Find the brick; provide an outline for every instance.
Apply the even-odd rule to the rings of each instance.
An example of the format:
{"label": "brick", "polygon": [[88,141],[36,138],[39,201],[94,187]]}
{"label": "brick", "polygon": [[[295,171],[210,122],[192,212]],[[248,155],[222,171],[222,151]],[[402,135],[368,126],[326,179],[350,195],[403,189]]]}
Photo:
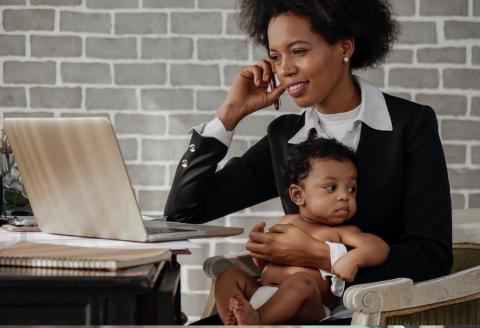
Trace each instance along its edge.
{"label": "brick", "polygon": [[189,129],[202,123],[210,121],[212,119],[212,115],[208,114],[174,114],[170,115],[169,122],[169,134],[174,135],[185,135]]}
{"label": "brick", "polygon": [[80,87],[68,88],[59,87],[55,88],[34,87],[30,89],[30,100],[32,108],[56,108],[60,109],[67,108],[80,108],[82,100],[82,91]]}
{"label": "brick", "polygon": [[474,193],[476,194],[470,194],[469,197],[469,208],[480,208],[480,194],[478,193]]}
{"label": "brick", "polygon": [[3,77],[5,83],[23,83],[54,84],[56,79],[55,66],[55,62],[22,62],[8,61],[4,63],[4,68]]}
{"label": "brick", "polygon": [[368,81],[372,84],[380,88],[383,88],[385,84],[385,73],[384,69],[380,68],[375,68],[377,69],[371,69],[363,70],[356,72],[357,75]]}
{"label": "brick", "polygon": [[410,44],[431,44],[437,43],[436,24],[433,22],[404,22],[406,21],[400,23],[401,25],[400,29],[401,33],[399,37],[399,43]]}
{"label": "brick", "polygon": [[246,250],[245,243],[243,242],[239,243],[235,243],[229,242],[231,243],[223,242],[219,242],[215,244],[215,250],[214,254],[217,255],[224,255],[238,253],[247,251]]}
{"label": "brick", "polygon": [[411,93],[405,92],[389,92],[390,95],[401,98],[409,100],[411,100],[413,99]]}
{"label": "brick", "polygon": [[31,44],[31,51],[32,57],[76,57],[81,56],[82,52],[82,42],[80,37],[72,36],[31,36],[30,40]]}
{"label": "brick", "polygon": [[229,92],[222,90],[198,90],[197,93],[197,108],[201,110],[217,110],[222,103],[223,103],[227,96]]}
{"label": "brick", "polygon": [[478,16],[480,16],[480,0],[473,0],[473,15]]}
{"label": "brick", "polygon": [[53,30],[54,26],[54,10],[38,9],[23,9],[19,10],[11,9],[7,9],[3,11],[3,26],[5,31],[26,30]]}
{"label": "brick", "polygon": [[472,163],[477,165],[480,164],[480,146],[472,146],[471,151],[471,155]]}
{"label": "brick", "polygon": [[465,208],[465,197],[461,194],[452,193],[451,196],[452,208],[455,209],[461,209]]}
{"label": "brick", "polygon": [[189,140],[155,140],[143,139],[142,160],[147,161],[173,161],[177,163],[183,155],[187,150]]}
{"label": "brick", "polygon": [[199,0],[198,3],[199,8],[203,9],[204,8],[210,8],[229,9],[234,9],[237,2],[236,0]]}
{"label": "brick", "polygon": [[24,5],[26,4],[26,0],[1,0],[0,5],[1,3],[1,7],[2,6],[14,5],[12,6],[20,5]]}
{"label": "brick", "polygon": [[143,7],[146,8],[194,8],[195,6],[195,1],[193,0],[144,0],[143,3]]}
{"label": "brick", "polygon": [[102,89],[90,88],[86,88],[86,109],[137,109],[137,101],[134,89],[112,89],[108,88]]}
{"label": "brick", "polygon": [[158,186],[164,185],[165,179],[166,168],[162,165],[143,165],[131,164],[127,166],[128,172],[131,179],[133,185]]}
{"label": "brick", "polygon": [[395,15],[402,16],[410,16],[414,15],[415,11],[415,0],[390,0],[390,2],[392,6],[392,10]]}
{"label": "brick", "polygon": [[123,157],[125,161],[133,160],[137,160],[138,143],[136,139],[130,138],[119,138],[118,140]]}
{"label": "brick", "polygon": [[480,116],[480,97],[473,97],[472,99],[471,114],[476,116]]}
{"label": "brick", "polygon": [[86,0],[86,4],[87,8],[92,9],[110,9],[131,8],[137,8],[139,7],[138,0]]}
{"label": "brick", "polygon": [[420,15],[427,16],[468,16],[468,0],[420,0]]}
{"label": "brick", "polygon": [[446,21],[444,30],[446,39],[480,39],[480,23],[475,22],[453,21]]}
{"label": "brick", "polygon": [[179,256],[178,259],[181,265],[203,265],[203,263],[209,256],[209,248],[208,244],[201,244],[203,245],[199,248],[190,248],[191,255]]}
{"label": "brick", "polygon": [[[224,160],[227,161],[233,157],[239,157],[243,155],[248,149],[249,147],[248,143],[244,140],[233,139],[231,144],[227,152],[226,156]],[[210,117],[209,122],[214,117]]]}
{"label": "brick", "polygon": [[394,49],[389,55],[386,59],[386,63],[412,63],[413,61],[413,52],[412,50],[402,49]]}
{"label": "brick", "polygon": [[262,136],[266,135],[268,124],[277,116],[271,115],[260,115],[255,113],[250,115],[245,118],[240,122],[235,130],[236,136]]}
{"label": "brick", "polygon": [[473,189],[478,188],[478,181],[480,181],[480,170],[476,169],[471,169],[464,168],[460,169],[449,169],[448,172],[450,185],[451,189]]}
{"label": "brick", "polygon": [[435,111],[437,115],[465,115],[467,110],[467,97],[460,95],[429,94],[421,93],[416,96],[416,100],[417,102],[431,106]]}
{"label": "brick", "polygon": [[430,48],[418,49],[417,54],[417,58],[419,62],[428,63],[460,63],[462,64],[466,62],[466,48],[462,47],[461,48],[455,47],[447,47],[443,48]]}
{"label": "brick", "polygon": [[443,75],[445,88],[475,89],[480,91],[480,69],[445,69]]}
{"label": "brick", "polygon": [[417,68],[419,69],[409,68],[395,68],[391,69],[389,77],[389,85],[410,88],[416,88],[420,89],[425,88],[437,88],[439,84],[439,75],[438,70],[434,69],[425,69]]}
{"label": "brick", "polygon": [[442,121],[442,138],[445,140],[480,140],[480,122],[459,120],[446,119]]}
{"label": "brick", "polygon": [[28,111],[22,112],[6,112],[3,114],[4,118],[36,118],[49,117],[53,117],[53,113],[49,112],[36,112]]}
{"label": "brick", "polygon": [[163,212],[168,194],[168,191],[158,191],[144,190],[140,190],[138,194],[139,194],[139,205],[140,209],[144,212],[149,211],[161,211]]}
{"label": "brick", "polygon": [[193,90],[185,89],[146,89],[141,92],[142,109],[147,110],[161,110],[184,109],[193,109]]}
{"label": "brick", "polygon": [[208,294],[190,294],[186,295],[182,294],[182,310],[184,313],[188,313],[189,317],[193,316],[198,317],[202,314],[203,308],[207,302]]}
{"label": "brick", "polygon": [[86,51],[87,57],[101,58],[122,59],[137,58],[136,39],[131,37],[123,38],[94,38],[90,37],[86,39]]}
{"label": "brick", "polygon": [[476,65],[480,65],[480,47],[472,47],[472,63]]}
{"label": "brick", "polygon": [[9,56],[9,55],[13,56],[17,55],[18,56],[25,56],[25,40],[26,40],[25,36],[15,35],[0,35],[0,56]]}
{"label": "brick", "polygon": [[111,18],[109,14],[99,13],[86,13],[82,12],[62,11],[60,14],[60,30],[63,31],[86,32],[99,33],[110,33],[111,27]]}
{"label": "brick", "polygon": [[131,13],[125,14],[116,14],[115,25],[115,33],[118,34],[163,34],[167,32],[167,14],[161,13]]}
{"label": "brick", "polygon": [[218,65],[211,65],[189,64],[171,64],[171,75],[170,77],[172,85],[220,85],[220,71]]}
{"label": "brick", "polygon": [[227,14],[227,28],[226,33],[229,34],[237,35],[239,34],[243,34],[243,32],[240,28],[238,22],[238,18],[239,14],[235,13],[230,13],[232,14]]}
{"label": "brick", "polygon": [[82,0],[30,0],[30,4],[33,5],[39,5],[58,6],[79,6],[82,4]]}
{"label": "brick", "polygon": [[266,57],[267,57],[267,52],[265,48],[263,46],[253,45],[252,50],[252,57],[254,61],[259,61]]}
{"label": "brick", "polygon": [[109,113],[95,112],[96,113],[88,112],[61,112],[60,115],[62,117],[79,117],[81,118],[90,117],[105,118],[111,121],[111,118]]}
{"label": "brick", "polygon": [[224,74],[225,78],[224,83],[226,86],[231,86],[239,73],[240,69],[244,66],[238,65],[225,65],[224,70]]}
{"label": "brick", "polygon": [[[209,278],[204,274],[202,269],[189,269],[187,270],[189,279],[188,280],[188,286],[189,290],[198,291],[209,291],[212,283],[211,279]],[[197,259],[202,262],[201,265],[204,262],[200,260],[206,260],[202,258]],[[191,255],[189,256],[184,256],[187,257],[191,257]],[[189,278],[192,277],[192,279]],[[183,280],[182,283],[183,285]]]}
{"label": "brick", "polygon": [[280,199],[279,197],[272,199],[261,203],[251,207],[250,210],[255,213],[260,212],[270,212],[274,211],[283,212],[283,210]]}
{"label": "brick", "polygon": [[0,108],[9,107],[26,107],[26,93],[24,88],[18,87],[0,87]]}
{"label": "brick", "polygon": [[126,84],[131,85],[154,84],[166,84],[166,64],[114,64],[115,78],[115,83],[120,85],[124,85]]}
{"label": "brick", "polygon": [[164,116],[160,115],[152,115],[130,114],[117,114],[115,118],[115,130],[119,133],[127,133],[147,135],[157,135],[164,134],[166,130],[166,120]]}
{"label": "brick", "polygon": [[197,34],[220,34],[222,31],[222,17],[220,13],[210,12],[198,12],[194,13],[171,13],[171,31],[174,33]]}
{"label": "brick", "polygon": [[61,70],[62,78],[63,82],[72,83],[81,83],[98,84],[102,84],[111,83],[111,76],[110,67],[108,64],[100,63],[61,63]]}
{"label": "brick", "polygon": [[142,38],[142,59],[191,59],[193,56],[193,39],[189,38],[179,37],[170,37],[166,38]]}
{"label": "brick", "polygon": [[447,164],[465,164],[466,160],[466,146],[462,145],[445,145],[444,143],[443,147],[446,159]]}
{"label": "brick", "polygon": [[248,59],[248,45],[247,41],[243,40],[215,39],[200,39],[197,41],[198,49],[198,56],[200,60],[219,59],[245,60]]}

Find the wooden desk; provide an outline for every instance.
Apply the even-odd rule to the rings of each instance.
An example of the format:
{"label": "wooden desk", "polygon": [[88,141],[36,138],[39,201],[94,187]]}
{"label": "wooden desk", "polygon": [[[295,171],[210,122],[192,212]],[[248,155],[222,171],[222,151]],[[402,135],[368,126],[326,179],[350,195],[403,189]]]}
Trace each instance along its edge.
{"label": "wooden desk", "polygon": [[185,318],[180,309],[180,266],[173,255],[172,262],[163,262],[131,268],[111,273],[97,271],[0,267],[0,324],[20,325],[24,324],[47,325],[53,324],[70,325],[130,325],[181,324],[185,322]]}

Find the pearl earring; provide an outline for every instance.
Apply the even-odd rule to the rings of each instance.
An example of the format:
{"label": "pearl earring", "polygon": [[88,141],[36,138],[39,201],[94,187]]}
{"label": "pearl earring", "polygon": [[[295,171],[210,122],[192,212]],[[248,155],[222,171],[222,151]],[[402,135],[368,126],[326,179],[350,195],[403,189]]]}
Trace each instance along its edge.
{"label": "pearl earring", "polygon": [[349,57],[344,57],[343,61],[346,63],[349,63],[350,60]]}

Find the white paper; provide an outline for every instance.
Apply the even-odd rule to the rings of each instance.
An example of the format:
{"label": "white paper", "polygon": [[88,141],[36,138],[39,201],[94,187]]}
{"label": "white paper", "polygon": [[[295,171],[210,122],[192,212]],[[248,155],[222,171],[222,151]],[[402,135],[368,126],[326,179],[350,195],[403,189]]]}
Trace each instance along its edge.
{"label": "white paper", "polygon": [[168,248],[172,250],[181,250],[191,248],[199,248],[200,246],[191,242],[190,240],[166,242],[156,242],[152,243],[136,242],[114,240],[94,238],[87,238],[75,236],[68,236],[51,234],[40,232],[10,232],[0,229],[0,248],[2,248],[20,241],[36,242],[62,245],[92,247],[98,247],[126,249],[157,249]]}

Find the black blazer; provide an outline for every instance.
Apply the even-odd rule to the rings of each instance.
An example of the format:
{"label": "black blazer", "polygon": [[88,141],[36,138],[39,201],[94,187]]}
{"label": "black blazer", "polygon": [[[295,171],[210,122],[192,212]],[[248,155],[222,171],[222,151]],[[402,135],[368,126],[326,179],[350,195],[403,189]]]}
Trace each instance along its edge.
{"label": "black blazer", "polygon": [[[391,253],[386,262],[378,267],[361,269],[356,277],[355,284],[399,277],[406,277],[420,281],[448,274],[452,264],[451,243],[451,229],[452,225],[450,191],[445,159],[439,135],[435,113],[431,108],[385,94],[385,98],[393,127],[393,131],[378,131],[362,123],[361,134],[357,151],[358,187],[357,199],[358,209],[356,215],[348,222],[359,227],[362,231],[377,234],[391,246]],[[188,149],[178,167],[164,212],[169,220],[196,223],[206,222],[273,198],[280,196],[285,214],[298,213],[298,209],[285,192],[287,188],[280,175],[280,164],[284,161],[291,146],[288,141],[304,124],[304,115],[284,115],[271,122],[266,136],[248,150],[243,156],[229,161],[224,168],[216,172],[217,163],[224,158],[228,148],[215,138],[203,137],[194,131],[191,141],[195,146]]]}

